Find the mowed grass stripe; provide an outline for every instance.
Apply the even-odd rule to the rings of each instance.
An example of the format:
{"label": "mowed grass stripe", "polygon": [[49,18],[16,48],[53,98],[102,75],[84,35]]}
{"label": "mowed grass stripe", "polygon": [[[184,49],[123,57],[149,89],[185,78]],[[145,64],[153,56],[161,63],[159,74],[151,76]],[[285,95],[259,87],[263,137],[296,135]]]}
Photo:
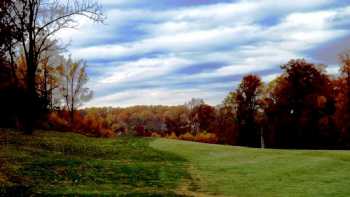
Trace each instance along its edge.
{"label": "mowed grass stripe", "polygon": [[280,150],[258,149],[217,145],[213,145],[164,139],[158,139],[151,142],[151,146],[159,150],[177,154],[185,159],[192,164],[195,171],[192,172],[193,176],[197,177],[199,187],[198,191],[213,195],[238,196],[326,196],[350,196],[350,152],[346,151],[320,151],[298,150]]}

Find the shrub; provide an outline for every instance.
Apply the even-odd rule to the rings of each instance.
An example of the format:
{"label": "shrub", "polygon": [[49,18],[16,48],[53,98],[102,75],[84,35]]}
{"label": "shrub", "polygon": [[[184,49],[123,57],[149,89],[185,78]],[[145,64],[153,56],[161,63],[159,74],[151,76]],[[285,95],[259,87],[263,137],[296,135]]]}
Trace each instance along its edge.
{"label": "shrub", "polygon": [[48,115],[48,122],[47,126],[48,127],[44,126],[45,128],[43,129],[53,129],[61,131],[65,131],[69,130],[69,122],[61,116],[56,112],[53,112]]}
{"label": "shrub", "polygon": [[157,137],[158,138],[162,136],[156,132],[152,132],[151,135],[151,137]]}
{"label": "shrub", "polygon": [[204,132],[203,133],[199,133],[194,137],[194,141],[205,143],[217,144],[216,143],[218,142],[218,139],[216,135],[212,133],[208,133]]}
{"label": "shrub", "polygon": [[114,137],[115,133],[110,129],[105,127],[103,123],[102,119],[96,117],[85,115],[86,116],[79,114],[81,113],[76,113],[75,116],[74,124],[72,126],[69,120],[69,116],[67,115],[66,111],[59,111],[57,112],[53,112],[49,114],[47,120],[47,124],[40,126],[44,129],[56,130],[61,131],[70,131],[78,133],[89,136],[98,137],[103,137],[107,138]]}
{"label": "shrub", "polygon": [[184,134],[179,136],[179,139],[189,141],[194,141],[194,136],[190,133],[188,132]]}
{"label": "shrub", "polygon": [[136,135],[139,136],[145,136],[145,129],[143,125],[139,125],[135,127]]}
{"label": "shrub", "polygon": [[175,133],[173,131],[171,134],[166,136],[166,138],[171,139],[178,139]]}

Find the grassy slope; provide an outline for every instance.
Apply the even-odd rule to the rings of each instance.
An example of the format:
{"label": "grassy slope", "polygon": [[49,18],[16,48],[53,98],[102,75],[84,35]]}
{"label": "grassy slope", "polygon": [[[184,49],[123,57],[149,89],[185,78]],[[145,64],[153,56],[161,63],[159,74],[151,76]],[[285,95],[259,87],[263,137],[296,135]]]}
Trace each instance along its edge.
{"label": "grassy slope", "polygon": [[37,132],[32,136],[25,136],[12,131],[6,131],[0,130],[0,194],[22,191],[24,195],[28,192],[40,195],[86,195],[157,196],[179,196],[183,195],[192,196],[218,195],[227,196],[350,196],[350,152],[344,151],[310,151],[264,150],[236,147],[212,145],[162,139],[121,138],[117,139],[101,139],[89,138],[75,134],[51,132]]}
{"label": "grassy slope", "polygon": [[145,196],[155,195],[164,196],[176,196],[173,190],[181,180],[188,177],[184,166],[184,160],[180,157],[170,153],[166,154],[148,147],[151,139],[126,138],[112,139],[101,139],[89,138],[75,134],[68,133],[46,132],[37,132],[32,136],[26,136],[10,131],[0,131],[0,194],[11,195],[19,195],[20,190],[25,197],[30,193],[34,193],[37,195],[51,195],[64,196],[89,195],[94,196],[98,195]]}
{"label": "grassy slope", "polygon": [[196,178],[202,192],[230,196],[338,196],[350,196],[350,152],[346,151],[312,151],[290,150],[265,150],[237,147],[202,144],[180,141],[159,139],[152,142],[151,146],[160,150],[178,154],[188,160],[193,166],[191,174]]}

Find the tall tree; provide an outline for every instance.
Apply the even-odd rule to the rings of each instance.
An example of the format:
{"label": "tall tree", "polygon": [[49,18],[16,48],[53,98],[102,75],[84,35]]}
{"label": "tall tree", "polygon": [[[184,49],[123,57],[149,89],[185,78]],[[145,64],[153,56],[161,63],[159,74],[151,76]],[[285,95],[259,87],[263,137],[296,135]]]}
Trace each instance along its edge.
{"label": "tall tree", "polygon": [[63,50],[57,45],[55,40],[47,42],[52,42],[52,49],[43,53],[40,61],[38,67],[36,79],[37,89],[40,97],[43,103],[43,108],[47,111],[51,111],[55,109],[59,108],[60,104],[59,102],[60,98],[59,92],[58,87],[59,89],[59,77],[60,79],[59,67],[64,60],[64,57],[60,54]]}
{"label": "tall tree", "polygon": [[258,76],[254,75],[246,75],[243,79],[238,88],[236,94],[236,105],[237,103],[236,116],[239,130],[238,143],[241,145],[251,146],[256,147],[260,147],[260,134],[259,128],[255,119],[259,108],[259,104],[258,100],[261,95],[262,88],[262,84],[261,80]]}
{"label": "tall tree", "polygon": [[69,111],[71,124],[75,123],[74,122],[74,116],[75,110],[79,107],[85,102],[92,98],[93,93],[89,88],[85,87],[88,80],[86,69],[86,65],[83,61],[73,62],[70,57],[60,68],[61,81],[61,85],[60,90],[61,90],[61,94],[64,100],[66,108]]}
{"label": "tall tree", "polygon": [[15,49],[14,46],[16,44],[18,37],[18,30],[11,23],[7,15],[7,11],[13,2],[10,0],[2,0],[0,3],[0,110],[0,127],[14,127],[19,114],[19,109],[23,107],[19,101],[19,98],[23,98],[22,91],[17,87],[16,78],[16,70],[14,52]]}
{"label": "tall tree", "polygon": [[59,86],[59,78],[58,65],[57,67],[54,65],[50,64],[49,59],[51,58],[47,57],[46,58],[42,60],[39,66],[37,77],[37,88],[39,91],[40,97],[43,102],[43,107],[49,111],[51,111],[59,107],[57,102],[58,98],[58,94],[57,94]]}
{"label": "tall tree", "polygon": [[301,148],[320,145],[323,139],[331,140],[333,133],[331,127],[332,123],[331,116],[334,112],[334,98],[332,92],[332,86],[328,76],[325,73],[324,65],[317,65],[309,63],[302,59],[297,60],[292,60],[282,66],[284,72],[277,82],[271,94],[271,103],[268,116],[271,121],[270,124],[275,126],[276,135],[279,146]]}
{"label": "tall tree", "polygon": [[24,53],[27,67],[26,76],[26,88],[28,93],[27,112],[27,118],[26,129],[27,133],[31,133],[34,125],[36,110],[37,112],[37,100],[36,77],[38,65],[44,52],[50,50],[52,46],[52,42],[46,42],[50,39],[62,29],[67,28],[72,28],[78,23],[76,16],[84,16],[96,21],[102,21],[103,19],[100,7],[97,2],[90,0],[78,1],[80,0],[12,0],[9,2],[10,6],[6,10],[6,14],[8,25],[13,26],[19,31],[18,41],[20,42],[21,49]]}
{"label": "tall tree", "polygon": [[230,105],[224,105],[217,110],[216,124],[216,134],[219,139],[219,143],[228,144],[232,144],[230,145],[236,144],[236,136],[237,132],[235,125],[235,120],[236,116],[233,109]]}
{"label": "tall tree", "polygon": [[15,46],[18,41],[19,37],[19,31],[14,24],[12,24],[7,14],[8,9],[12,6],[13,2],[12,0],[2,0],[0,3],[0,57],[2,65],[0,66],[7,66],[10,71],[10,78],[9,82],[15,82],[15,58],[14,56]]}
{"label": "tall tree", "polygon": [[339,129],[340,129],[341,133],[341,140],[343,144],[350,145],[350,55],[349,53],[345,53],[339,56],[342,64],[340,70],[341,75],[339,77],[336,84],[337,96],[336,95],[337,103],[337,107],[336,114],[335,118]]}

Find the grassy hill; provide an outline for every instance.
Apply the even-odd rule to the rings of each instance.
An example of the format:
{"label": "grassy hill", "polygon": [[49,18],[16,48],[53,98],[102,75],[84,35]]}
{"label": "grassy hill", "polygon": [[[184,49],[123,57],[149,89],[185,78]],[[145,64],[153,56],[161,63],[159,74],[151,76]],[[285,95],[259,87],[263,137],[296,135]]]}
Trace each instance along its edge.
{"label": "grassy hill", "polygon": [[265,150],[237,147],[204,144],[164,139],[123,137],[116,139],[96,139],[70,133],[46,132],[41,131],[35,132],[33,136],[28,136],[9,130],[0,130],[0,196],[36,194],[42,196],[149,196],[350,196],[350,151],[312,151],[290,150]]}
{"label": "grassy hill", "polygon": [[176,154],[184,158],[192,167],[188,170],[192,177],[196,177],[196,184],[199,185],[197,192],[202,192],[215,195],[232,196],[264,196],[268,197],[277,196],[350,196],[350,151],[321,151],[299,150],[284,150],[258,149],[217,145],[202,144],[190,142],[160,139],[151,142],[151,146],[160,150]]}

